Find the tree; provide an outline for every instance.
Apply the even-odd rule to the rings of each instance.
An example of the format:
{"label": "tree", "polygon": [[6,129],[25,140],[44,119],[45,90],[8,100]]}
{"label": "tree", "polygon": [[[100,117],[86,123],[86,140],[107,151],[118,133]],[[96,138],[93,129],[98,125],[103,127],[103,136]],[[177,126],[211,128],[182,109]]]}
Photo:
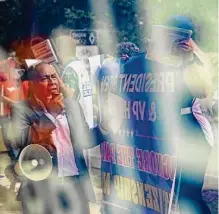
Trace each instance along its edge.
{"label": "tree", "polygon": [[25,38],[29,38],[31,34],[33,18],[34,6],[34,0],[28,0],[30,1],[22,0],[6,0],[8,1],[0,2],[0,45],[4,46],[7,49],[11,48],[10,47],[12,42],[16,40],[20,40]]}
{"label": "tree", "polygon": [[174,15],[185,15],[191,18],[196,26],[197,26],[197,30],[200,37],[199,42],[201,46],[204,51],[214,52],[218,52],[218,10],[217,12],[218,4],[218,0],[201,0],[203,1],[197,0],[167,0],[169,1],[161,0],[148,0],[148,11],[150,12],[149,16],[152,24],[162,24],[170,17]]}
{"label": "tree", "polygon": [[[85,29],[95,26],[95,29],[103,32],[104,32],[104,29],[107,30],[108,34],[116,34],[116,42],[128,41],[133,42],[144,50],[147,43],[146,35],[145,34],[146,31],[145,26],[148,24],[144,22],[148,19],[146,19],[147,13],[146,9],[139,10],[136,6],[137,3],[142,4],[146,1],[144,0],[110,0],[108,5],[104,8],[98,9],[98,12],[92,11],[79,10],[74,7],[69,8],[65,8],[65,17],[67,21],[67,26],[74,29],[80,28]],[[77,25],[77,20],[79,20],[80,25]],[[109,42],[108,38],[106,42]],[[113,17],[113,20],[110,19]],[[110,8],[111,10],[107,9]]]}
{"label": "tree", "polygon": [[0,2],[0,45],[7,47],[8,43],[10,43],[10,41],[18,37],[19,37],[19,29],[16,29],[16,27],[19,22],[19,20],[21,16],[21,6],[19,1],[17,0],[10,0],[8,1]]}
{"label": "tree", "polygon": [[11,42],[17,39],[20,40],[34,36],[43,35],[49,37],[53,29],[61,25],[73,29],[90,29],[103,30],[107,28],[109,36],[115,33],[117,42],[126,41],[134,42],[144,51],[149,35],[151,24],[162,24],[169,16],[177,14],[182,14],[191,16],[199,25],[203,30],[201,34],[202,38],[202,45],[206,51],[217,51],[218,22],[217,9],[217,0],[213,0],[210,2],[207,0],[202,1],[198,0],[171,0],[167,1],[161,0],[105,0],[107,5],[100,8],[96,12],[92,6],[92,2],[100,3],[104,1],[102,0],[35,0],[7,0],[0,3],[0,44],[6,46],[10,46]]}

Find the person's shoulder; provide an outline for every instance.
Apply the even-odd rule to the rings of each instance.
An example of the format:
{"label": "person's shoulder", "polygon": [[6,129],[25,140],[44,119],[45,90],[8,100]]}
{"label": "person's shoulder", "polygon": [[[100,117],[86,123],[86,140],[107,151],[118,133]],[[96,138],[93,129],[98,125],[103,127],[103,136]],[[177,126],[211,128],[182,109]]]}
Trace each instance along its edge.
{"label": "person's shoulder", "polygon": [[14,118],[23,118],[25,120],[30,120],[31,116],[32,114],[33,116],[33,111],[32,109],[26,101],[19,101],[21,102],[14,103],[11,107],[11,117]]}
{"label": "person's shoulder", "polygon": [[13,109],[18,109],[24,111],[24,112],[30,109],[30,107],[27,101],[21,101],[14,103],[12,106]]}
{"label": "person's shoulder", "polygon": [[79,101],[75,99],[71,99],[67,98],[69,99],[64,99],[64,104],[65,110],[66,112],[70,112],[74,115],[76,114],[83,115],[83,110],[81,105]]}
{"label": "person's shoulder", "polygon": [[78,100],[70,98],[66,98],[65,100],[64,98],[64,102],[65,108],[77,106],[80,106],[80,104]]}

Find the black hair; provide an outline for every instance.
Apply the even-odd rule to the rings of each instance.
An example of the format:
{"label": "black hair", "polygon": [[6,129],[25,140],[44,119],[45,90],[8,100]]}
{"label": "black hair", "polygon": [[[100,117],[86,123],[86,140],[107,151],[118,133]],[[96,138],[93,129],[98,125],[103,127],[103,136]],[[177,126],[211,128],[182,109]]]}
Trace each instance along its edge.
{"label": "black hair", "polygon": [[37,68],[42,65],[46,64],[50,65],[48,63],[44,61],[40,61],[40,62],[31,66],[26,70],[25,71],[23,75],[21,76],[21,80],[24,81],[31,81],[39,79],[39,74],[38,76]]}
{"label": "black hair", "polygon": [[131,57],[139,53],[140,51],[140,50],[134,43],[130,42],[122,42],[116,45],[116,56],[119,58],[123,56],[124,55],[128,55],[126,56]]}

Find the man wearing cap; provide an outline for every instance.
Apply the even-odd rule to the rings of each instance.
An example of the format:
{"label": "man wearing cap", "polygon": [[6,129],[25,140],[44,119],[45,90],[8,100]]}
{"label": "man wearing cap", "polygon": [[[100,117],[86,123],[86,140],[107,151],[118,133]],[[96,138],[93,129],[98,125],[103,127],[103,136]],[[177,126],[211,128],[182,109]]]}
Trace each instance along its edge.
{"label": "man wearing cap", "polygon": [[213,144],[213,133],[209,122],[202,112],[199,102],[199,98],[204,98],[208,95],[211,85],[208,62],[204,54],[200,49],[195,42],[197,38],[197,32],[193,23],[192,20],[184,16],[175,16],[167,22],[168,26],[189,30],[191,30],[193,33],[190,39],[186,41],[181,41],[177,44],[179,53],[184,57],[182,68],[183,90],[180,104],[182,108],[181,113],[181,124],[180,128],[181,134],[181,139],[179,147],[178,145],[179,174],[177,172],[176,193],[178,197],[180,212],[185,213],[210,214],[210,210],[202,198],[201,192],[204,180],[205,173],[211,148]]}

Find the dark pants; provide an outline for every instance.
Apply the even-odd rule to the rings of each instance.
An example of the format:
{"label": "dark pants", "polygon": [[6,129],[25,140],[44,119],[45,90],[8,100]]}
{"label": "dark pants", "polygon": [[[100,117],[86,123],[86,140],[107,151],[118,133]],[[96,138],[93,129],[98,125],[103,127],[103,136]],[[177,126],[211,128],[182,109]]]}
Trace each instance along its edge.
{"label": "dark pants", "polygon": [[23,214],[65,214],[89,214],[89,204],[86,195],[83,191],[78,177],[68,177],[64,181],[61,179],[44,180],[39,182],[31,182],[25,187],[21,197],[21,201],[23,210]]}
{"label": "dark pants", "polygon": [[191,214],[209,214],[211,213],[207,205],[204,201],[201,194],[206,170],[210,153],[210,146],[206,144],[201,146],[193,145],[186,145],[182,152],[181,158],[179,162],[177,177],[176,181],[175,192],[178,199],[180,213]]}

